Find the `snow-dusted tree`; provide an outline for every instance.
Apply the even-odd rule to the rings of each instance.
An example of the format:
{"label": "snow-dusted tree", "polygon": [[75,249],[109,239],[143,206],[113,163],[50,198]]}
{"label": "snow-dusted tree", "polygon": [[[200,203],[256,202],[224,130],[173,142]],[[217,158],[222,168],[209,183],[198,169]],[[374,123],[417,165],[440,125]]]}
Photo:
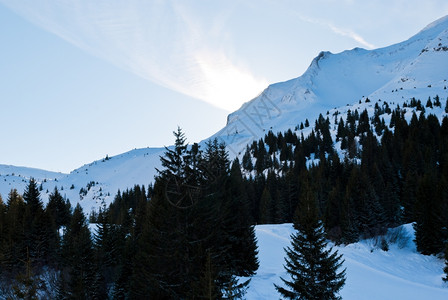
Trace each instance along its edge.
{"label": "snow-dusted tree", "polygon": [[345,283],[345,270],[337,271],[343,265],[342,255],[327,246],[323,226],[318,217],[315,192],[312,191],[306,179],[304,182],[300,203],[295,215],[294,226],[296,232],[291,235],[292,240],[291,246],[286,248],[285,269],[289,273],[291,280],[280,278],[286,287],[275,285],[276,289],[284,298],[291,299],[340,299],[338,293]]}

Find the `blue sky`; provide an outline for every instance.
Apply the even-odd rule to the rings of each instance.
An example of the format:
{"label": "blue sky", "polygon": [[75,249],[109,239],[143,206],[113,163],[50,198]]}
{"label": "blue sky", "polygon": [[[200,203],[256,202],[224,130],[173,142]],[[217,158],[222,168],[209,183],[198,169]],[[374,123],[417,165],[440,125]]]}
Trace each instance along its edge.
{"label": "blue sky", "polygon": [[0,163],[67,172],[106,155],[115,155],[135,148],[169,145],[172,141],[171,132],[179,125],[184,129],[190,142],[199,141],[213,134],[225,125],[227,114],[258,94],[269,84],[290,79],[301,75],[315,56],[322,50],[337,52],[358,47],[369,49],[386,46],[407,39],[429,23],[448,13],[448,3],[444,1],[355,1],[318,0],[314,1],[271,0],[245,1],[172,1],[134,0],[118,1],[100,0],[94,1],[58,0],[0,0],[0,87],[1,127]]}

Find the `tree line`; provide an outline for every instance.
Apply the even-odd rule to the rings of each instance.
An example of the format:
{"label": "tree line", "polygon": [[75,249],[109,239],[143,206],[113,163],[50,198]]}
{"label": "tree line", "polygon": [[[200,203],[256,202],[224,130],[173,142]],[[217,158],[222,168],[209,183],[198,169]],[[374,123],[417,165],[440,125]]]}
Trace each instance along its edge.
{"label": "tree line", "polygon": [[[265,137],[248,145],[241,162],[237,159],[230,161],[224,145],[215,139],[207,143],[203,150],[198,144],[188,145],[181,129],[174,132],[175,142],[161,158],[162,166],[151,186],[137,186],[117,194],[109,207],[103,207],[91,217],[90,224],[95,224],[93,236],[84,213],[79,203],[73,210],[56,188],[51,194],[45,208],[40,198],[37,182],[31,179],[22,196],[14,189],[9,194],[5,204],[0,198],[0,281],[3,294],[19,296],[48,294],[50,298],[120,299],[161,298],[188,299],[228,299],[241,297],[258,268],[257,249],[254,225],[293,222],[297,233],[292,236],[293,242],[286,252],[291,274],[301,265],[296,252],[325,249],[324,236],[338,243],[349,243],[384,234],[388,228],[413,221],[416,235],[417,250],[424,254],[439,254],[447,249],[448,231],[448,117],[439,120],[435,115],[425,113],[425,107],[440,106],[440,99],[436,98],[424,106],[416,99],[392,110],[386,102],[376,103],[372,117],[366,111],[348,111],[344,119],[337,114],[318,117],[312,129],[306,126],[280,133],[268,132]],[[336,272],[341,265],[341,257],[328,250],[316,265],[326,265],[326,274],[332,274],[335,293],[344,283],[344,272]],[[276,287],[284,297],[294,297],[301,288],[299,280],[292,282],[285,279],[284,283],[296,292]],[[313,238],[317,249],[304,249],[307,237]]]}
{"label": "tree line", "polygon": [[[323,221],[328,237],[337,243],[350,243],[358,240],[384,234],[387,228],[413,222],[416,233],[417,250],[426,255],[444,253],[448,239],[448,192],[447,188],[448,170],[448,117],[444,117],[440,120],[433,114],[426,115],[420,101],[412,99],[411,103],[405,103],[402,109],[398,105],[393,111],[386,102],[381,107],[376,103],[373,116],[369,116],[367,111],[348,111],[346,119],[334,117],[334,123],[320,115],[309,135],[305,137],[290,130],[276,134],[270,131],[265,137],[248,145],[242,161],[248,197],[252,208],[252,216],[257,223],[278,223],[291,222],[302,191],[311,188],[316,194],[319,218]],[[425,107],[441,105],[437,96],[433,102],[429,98]],[[389,124],[384,121],[384,115],[390,119]],[[330,134],[332,125],[336,134]],[[420,111],[413,108],[420,107]]]}
{"label": "tree line", "polygon": [[14,189],[9,195],[6,203],[0,202],[0,279],[3,296],[32,298],[37,296],[58,299],[227,299],[242,298],[252,276],[258,268],[257,247],[254,229],[244,195],[241,191],[242,181],[241,168],[238,161],[230,162],[224,145],[215,140],[208,143],[203,151],[196,143],[188,147],[182,130],[175,131],[175,144],[173,148],[168,148],[161,158],[163,169],[159,170],[154,183],[147,188],[139,185],[117,194],[109,207],[103,207],[91,217],[90,224],[95,224],[92,235],[89,227],[89,223],[79,203],[73,210],[56,188],[50,196],[47,206],[43,207],[36,180],[31,179],[22,197]]}

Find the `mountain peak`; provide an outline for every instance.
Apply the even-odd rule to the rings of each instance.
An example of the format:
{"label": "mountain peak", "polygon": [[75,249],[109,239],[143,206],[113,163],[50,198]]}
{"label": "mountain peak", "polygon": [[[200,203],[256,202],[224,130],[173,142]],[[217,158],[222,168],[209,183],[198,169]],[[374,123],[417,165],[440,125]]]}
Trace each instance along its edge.
{"label": "mountain peak", "polygon": [[440,18],[429,24],[420,31],[417,35],[421,33],[422,33],[435,30],[437,31],[444,30],[448,28],[448,15],[445,16]]}

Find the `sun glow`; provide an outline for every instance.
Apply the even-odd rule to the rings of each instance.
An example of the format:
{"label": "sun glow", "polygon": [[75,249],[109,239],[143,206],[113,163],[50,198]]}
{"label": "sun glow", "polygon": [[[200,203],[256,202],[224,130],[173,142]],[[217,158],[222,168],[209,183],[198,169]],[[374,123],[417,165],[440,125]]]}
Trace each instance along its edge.
{"label": "sun glow", "polygon": [[231,52],[232,44],[227,32],[225,18],[218,9],[214,18],[206,18],[178,2],[164,1],[119,1],[97,0],[95,6],[83,1],[26,0],[22,1],[0,0],[6,5],[30,21],[64,39],[87,52],[157,84],[211,104],[220,108],[230,111],[237,109],[243,102],[251,100],[266,87],[266,80],[255,78],[248,69],[239,64],[234,63],[235,59],[226,54]]}
{"label": "sun glow", "polygon": [[232,64],[227,58],[223,57],[211,59],[209,55],[202,55],[197,60],[199,66],[204,79],[202,86],[200,98],[214,105],[229,111],[237,110],[242,103],[250,100],[259,94],[267,85],[267,80],[257,79],[249,72]]}

